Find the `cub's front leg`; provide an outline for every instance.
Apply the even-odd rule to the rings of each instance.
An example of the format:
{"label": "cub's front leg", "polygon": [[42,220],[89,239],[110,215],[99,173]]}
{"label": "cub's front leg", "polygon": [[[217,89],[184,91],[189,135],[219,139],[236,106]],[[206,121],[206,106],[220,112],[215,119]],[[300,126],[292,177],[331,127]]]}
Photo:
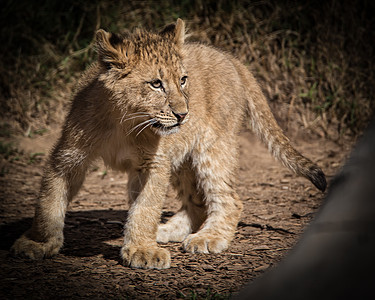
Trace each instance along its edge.
{"label": "cub's front leg", "polygon": [[33,259],[40,259],[46,257],[50,257],[58,253],[63,244],[63,231],[65,215],[68,203],[78,191],[84,179],[85,173],[89,159],[89,155],[83,149],[79,149],[68,145],[67,138],[63,135],[51,154],[45,168],[40,191],[39,197],[36,204],[34,221],[31,228],[18,239],[11,248],[11,252],[16,256],[20,256]]}
{"label": "cub's front leg", "polygon": [[124,264],[135,268],[156,269],[164,269],[170,267],[170,252],[158,246],[156,241],[157,229],[159,224],[162,207],[169,181],[169,175],[168,168],[159,165],[158,167],[149,169],[147,168],[137,172],[131,172],[129,175],[129,183],[128,188],[131,205],[128,215],[124,233],[124,243],[121,252]]}

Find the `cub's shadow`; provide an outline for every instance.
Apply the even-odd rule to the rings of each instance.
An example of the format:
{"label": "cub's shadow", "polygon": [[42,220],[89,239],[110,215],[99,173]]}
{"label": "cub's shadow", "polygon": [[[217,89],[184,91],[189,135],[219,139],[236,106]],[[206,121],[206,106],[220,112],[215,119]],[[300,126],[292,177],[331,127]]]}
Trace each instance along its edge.
{"label": "cub's shadow", "polygon": [[[60,253],[66,256],[83,257],[88,257],[102,254],[105,259],[119,260],[120,245],[112,245],[107,242],[122,238],[124,225],[127,217],[127,211],[123,210],[92,210],[90,211],[68,212],[65,220],[64,237],[64,245]],[[0,225],[0,249],[8,251],[16,239],[24,233],[32,225],[32,218],[25,218],[18,221],[2,225]],[[162,222],[165,222],[168,218],[174,214],[173,212],[163,212],[162,217]]]}

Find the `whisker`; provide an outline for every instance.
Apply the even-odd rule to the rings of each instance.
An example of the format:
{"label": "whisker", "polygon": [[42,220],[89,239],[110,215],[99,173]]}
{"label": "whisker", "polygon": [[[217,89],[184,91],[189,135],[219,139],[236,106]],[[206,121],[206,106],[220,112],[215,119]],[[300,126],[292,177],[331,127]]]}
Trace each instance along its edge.
{"label": "whisker", "polygon": [[126,113],[121,117],[120,122],[121,125],[123,122],[123,120],[126,115]]}
{"label": "whisker", "polygon": [[[125,110],[125,111],[122,115],[121,119],[120,120],[120,124],[121,124],[124,118],[127,114],[127,110]],[[122,113],[122,110],[121,111]]]}
{"label": "whisker", "polygon": [[121,120],[121,123],[131,120],[138,118],[145,117],[149,117],[149,115],[137,115],[139,116],[134,116],[124,119]]}
{"label": "whisker", "polygon": [[147,120],[137,125],[130,130],[127,134],[127,136],[131,134],[133,132],[138,128],[143,125],[149,123],[150,123],[155,119],[150,119],[148,120]]}
{"label": "whisker", "polygon": [[156,123],[156,120],[155,119],[151,119],[150,121],[149,119],[150,123],[145,125],[136,135],[136,137],[144,130],[148,127],[151,126]]}
{"label": "whisker", "polygon": [[146,112],[139,112],[128,114],[125,112],[125,114],[121,117],[120,124],[121,124],[126,121],[129,120],[133,119],[132,118],[128,118],[124,120],[125,117],[131,117],[135,118],[140,117],[145,117],[150,115]]}
{"label": "whisker", "polygon": [[140,112],[137,112],[129,114],[129,116],[140,114],[148,114],[148,112],[138,111]]}

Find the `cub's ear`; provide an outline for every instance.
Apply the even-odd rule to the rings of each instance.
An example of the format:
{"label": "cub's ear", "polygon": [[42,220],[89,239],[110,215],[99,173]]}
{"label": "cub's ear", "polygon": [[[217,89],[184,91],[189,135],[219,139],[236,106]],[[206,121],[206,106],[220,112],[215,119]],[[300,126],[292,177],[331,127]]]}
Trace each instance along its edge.
{"label": "cub's ear", "polygon": [[183,45],[185,38],[185,24],[183,20],[179,18],[178,17],[177,22],[166,26],[160,33],[160,35],[164,36],[172,40],[179,46]]}
{"label": "cub's ear", "polygon": [[100,28],[96,33],[95,40],[96,38],[96,47],[98,54],[99,62],[103,64],[108,68],[114,67],[119,68],[125,68],[128,60],[129,51],[126,51],[125,46],[121,37],[115,34],[107,32]]}

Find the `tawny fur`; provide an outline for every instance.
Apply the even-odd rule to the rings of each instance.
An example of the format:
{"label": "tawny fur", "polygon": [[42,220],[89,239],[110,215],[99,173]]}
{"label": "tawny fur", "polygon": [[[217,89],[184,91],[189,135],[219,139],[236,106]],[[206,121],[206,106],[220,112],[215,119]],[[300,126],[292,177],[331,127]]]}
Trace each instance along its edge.
{"label": "tawny fur", "polygon": [[[102,157],[105,163],[112,168],[128,172],[129,176],[128,191],[131,204],[125,228],[123,245],[121,255],[126,265],[143,268],[168,268],[170,264],[170,253],[165,249],[158,247],[157,242],[181,241],[185,250],[194,253],[217,253],[227,249],[233,237],[243,207],[235,190],[235,175],[237,166],[238,146],[237,135],[244,122],[248,122],[273,155],[293,171],[310,179],[319,189],[324,190],[326,184],[323,172],[314,164],[295,150],[278,126],[258,85],[249,70],[230,55],[207,46],[184,42],[185,29],[183,21],[178,20],[176,24],[169,25],[161,33],[152,33],[138,30],[131,34],[120,36],[99,30],[96,37],[99,60],[86,71],[80,81],[60,138],[50,155],[45,171],[32,228],[17,240],[12,248],[14,254],[36,259],[56,255],[63,243],[63,230],[65,213],[68,205],[83,183],[87,168],[94,159]],[[169,184],[176,188],[182,203],[181,209],[165,224],[159,225],[162,206]]]}

